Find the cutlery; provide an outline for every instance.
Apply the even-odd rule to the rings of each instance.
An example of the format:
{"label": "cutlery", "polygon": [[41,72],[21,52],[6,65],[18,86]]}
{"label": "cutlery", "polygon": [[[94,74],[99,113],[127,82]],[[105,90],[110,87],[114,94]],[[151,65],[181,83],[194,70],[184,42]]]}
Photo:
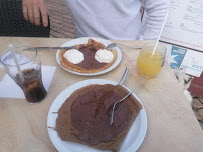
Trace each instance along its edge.
{"label": "cutlery", "polygon": [[129,68],[126,68],[122,78],[121,79],[119,83],[119,85],[122,85],[123,83],[124,82],[129,70]]}
{"label": "cutlery", "polygon": [[119,101],[118,100],[115,104],[114,102],[113,108],[111,113],[110,122],[112,126],[113,123],[114,115],[115,109],[117,104],[123,101],[129,96],[132,94],[142,81],[144,79],[145,75],[143,75],[141,79],[132,91]]}
{"label": "cutlery", "polygon": [[36,47],[26,48],[23,50],[27,50],[38,49],[36,50],[41,49],[73,49],[78,47],[69,46],[71,47]]}
{"label": "cutlery", "polygon": [[[125,80],[126,77],[129,71],[129,68],[126,68],[124,73],[119,83],[119,85],[122,85]],[[111,106],[110,106],[107,111],[110,112],[112,108]]]}
{"label": "cutlery", "polygon": [[125,45],[118,43],[112,43],[110,44],[104,48],[106,49],[110,49],[118,45],[120,45],[126,47],[138,49],[142,49],[142,47],[140,46],[131,46]]}

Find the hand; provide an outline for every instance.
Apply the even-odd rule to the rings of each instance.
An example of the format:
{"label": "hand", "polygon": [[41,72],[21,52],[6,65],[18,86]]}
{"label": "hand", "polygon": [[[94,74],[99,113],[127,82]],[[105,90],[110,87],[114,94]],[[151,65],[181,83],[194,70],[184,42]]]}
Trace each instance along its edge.
{"label": "hand", "polygon": [[40,24],[40,14],[42,17],[42,22],[44,27],[47,27],[48,25],[48,17],[49,15],[45,0],[23,0],[22,6],[23,8],[23,12],[24,18],[28,21],[29,21],[33,24],[39,26]]}

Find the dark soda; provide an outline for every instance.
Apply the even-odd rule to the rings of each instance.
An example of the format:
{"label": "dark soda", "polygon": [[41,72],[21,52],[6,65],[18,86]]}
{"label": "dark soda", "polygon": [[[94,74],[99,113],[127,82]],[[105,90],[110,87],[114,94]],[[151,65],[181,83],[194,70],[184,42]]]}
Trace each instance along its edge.
{"label": "dark soda", "polygon": [[33,103],[39,102],[45,98],[47,94],[47,93],[43,85],[41,77],[41,72],[40,70],[32,69],[27,69],[22,71],[23,78],[24,79],[20,78],[19,74],[17,74],[15,79],[17,84],[21,87],[24,93],[25,97],[28,102]]}

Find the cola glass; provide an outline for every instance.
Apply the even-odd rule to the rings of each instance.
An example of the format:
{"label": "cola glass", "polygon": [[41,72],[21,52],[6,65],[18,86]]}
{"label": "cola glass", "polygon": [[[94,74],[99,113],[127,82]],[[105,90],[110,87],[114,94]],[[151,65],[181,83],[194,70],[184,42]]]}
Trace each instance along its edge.
{"label": "cola glass", "polygon": [[[36,103],[41,101],[46,97],[47,93],[42,82],[41,65],[40,59],[37,50],[33,49],[28,49],[24,47],[17,47],[13,48],[10,48],[1,55],[0,60],[6,73],[18,84],[23,91],[26,99],[29,103]],[[17,62],[18,64],[20,66],[17,66]]]}

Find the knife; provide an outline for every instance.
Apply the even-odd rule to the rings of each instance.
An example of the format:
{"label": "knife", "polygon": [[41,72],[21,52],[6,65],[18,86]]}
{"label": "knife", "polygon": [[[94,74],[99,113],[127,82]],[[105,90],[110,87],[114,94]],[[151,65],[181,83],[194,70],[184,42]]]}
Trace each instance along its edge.
{"label": "knife", "polygon": [[37,47],[25,48],[25,50],[38,49],[36,50],[41,49],[74,49],[78,47],[69,46],[71,47]]}

